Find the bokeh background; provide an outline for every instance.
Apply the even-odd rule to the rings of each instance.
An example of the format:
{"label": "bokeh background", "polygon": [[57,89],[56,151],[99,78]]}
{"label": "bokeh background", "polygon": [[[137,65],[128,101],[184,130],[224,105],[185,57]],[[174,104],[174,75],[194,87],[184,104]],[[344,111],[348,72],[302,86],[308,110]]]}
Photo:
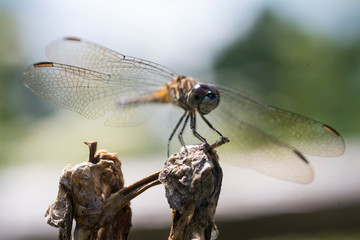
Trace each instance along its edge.
{"label": "bokeh background", "polygon": [[[118,153],[122,161],[126,182],[130,183],[160,169],[166,158],[166,140],[171,130],[169,108],[154,116],[146,124],[132,128],[111,128],[103,126],[100,121],[91,121],[39,99],[21,84],[21,73],[32,63],[47,60],[43,50],[52,41],[67,35],[87,39],[125,54],[150,60],[166,66],[183,75],[189,75],[205,81],[212,81],[232,85],[271,104],[317,119],[332,126],[344,136],[347,148],[344,156],[337,158],[323,158],[309,157],[316,175],[315,181],[308,186],[278,180],[247,169],[241,169],[223,162],[224,180],[217,215],[220,239],[360,239],[360,140],[360,2],[352,0],[287,1],[283,0],[233,0],[167,1],[163,0],[103,1],[68,0],[39,1],[0,0],[0,239],[57,239],[57,230],[45,224],[43,216],[47,207],[56,196],[60,172],[67,163],[79,163],[87,159],[88,149],[82,142],[88,140],[97,140],[99,147]],[[132,202],[134,214],[132,239],[153,239],[166,239],[171,223],[171,214],[161,185],[144,193]]]}

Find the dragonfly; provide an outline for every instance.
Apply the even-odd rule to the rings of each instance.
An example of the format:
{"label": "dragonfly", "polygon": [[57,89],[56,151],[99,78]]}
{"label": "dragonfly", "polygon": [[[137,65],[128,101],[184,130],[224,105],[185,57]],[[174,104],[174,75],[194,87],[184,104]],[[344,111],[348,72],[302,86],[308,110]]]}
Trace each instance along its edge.
{"label": "dragonfly", "polygon": [[250,168],[265,174],[285,180],[304,184],[309,183],[313,180],[313,171],[304,154],[328,157],[341,156],[345,150],[344,140],[337,131],[325,124],[307,117],[266,104],[252,97],[241,91],[218,84],[207,84],[193,78],[180,75],[166,67],[150,61],[124,55],[94,43],[74,37],[66,37],[53,42],[46,48],[46,54],[50,61],[33,64],[26,69],[22,76],[23,84],[38,96],[62,107],[79,113],[89,119],[101,118],[106,125],[118,127],[132,126],[137,125],[147,120],[156,107],[171,104],[178,107],[184,111],[173,130],[168,140],[168,156],[170,143],[176,132],[181,143],[185,147],[183,137],[184,129],[189,125],[194,136],[202,142],[207,142],[206,137],[198,131],[200,125],[209,129],[222,139],[226,136],[236,153],[232,158],[232,162],[241,167]]}

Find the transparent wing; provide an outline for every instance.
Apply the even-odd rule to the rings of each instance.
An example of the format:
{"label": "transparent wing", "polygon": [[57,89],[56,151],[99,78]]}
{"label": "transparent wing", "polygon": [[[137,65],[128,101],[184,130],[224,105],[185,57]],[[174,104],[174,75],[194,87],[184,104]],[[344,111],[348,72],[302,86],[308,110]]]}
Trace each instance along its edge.
{"label": "transparent wing", "polygon": [[313,171],[304,156],[294,148],[288,145],[283,143],[250,125],[232,117],[231,113],[226,111],[225,109],[221,109],[221,117],[216,114],[209,118],[214,124],[220,126],[218,128],[224,136],[227,136],[231,141],[217,150],[223,159],[238,166],[255,170],[270,176],[285,180],[304,184],[312,182],[313,178]]}
{"label": "transparent wing", "polygon": [[88,118],[105,118],[105,124],[113,126],[127,126],[136,125],[146,120],[155,111],[153,104],[140,102],[135,100],[155,92],[163,88],[164,84],[172,80],[177,74],[160,65],[142,59],[126,56],[98,45],[75,38],[65,38],[56,41],[49,45],[46,52],[49,58],[53,61],[59,63],[47,62],[32,65],[23,73],[23,82],[28,87],[36,94],[45,99],[67,109],[77,112]]}
{"label": "transparent wing", "polygon": [[155,75],[157,78],[151,78],[150,84],[153,81],[164,83],[170,79],[174,78],[177,74],[171,70],[163,66],[143,59],[127,56],[114,51],[94,43],[79,39],[69,37],[71,38],[62,38],[51,43],[46,50],[46,54],[51,61],[79,67],[112,75],[113,74],[119,74],[123,71],[127,79],[139,81],[147,80],[148,75]]}
{"label": "transparent wing", "polygon": [[301,152],[307,154],[319,156],[341,156],[344,152],[345,146],[342,137],[332,128],[322,123],[300,115],[271,106],[267,105],[244,94],[239,91],[219,87],[221,99],[220,108],[221,112],[228,112],[232,119],[236,119],[246,123],[273,137],[278,140],[296,148]]}
{"label": "transparent wing", "polygon": [[[105,124],[113,126],[134,126],[146,120],[153,111],[152,104],[141,104],[136,102],[124,105],[129,99],[133,99],[150,93],[162,86],[150,81],[146,85],[132,79],[137,68],[125,69],[118,68],[119,74],[115,74],[115,70],[110,74],[99,72],[73,66],[48,62],[31,65],[23,74],[23,83],[36,94],[44,99],[70,110],[77,112],[90,119],[105,118]],[[140,81],[146,81],[151,79],[144,78]],[[128,75],[125,71],[131,71]],[[152,111],[148,111],[151,107]]]}
{"label": "transparent wing", "polygon": [[[286,180],[302,183],[308,183],[312,181],[313,177],[313,173],[311,168],[302,153],[321,156],[338,156],[343,154],[345,146],[341,136],[328,126],[316,121],[297,114],[266,105],[261,102],[250,97],[243,93],[222,87],[218,87],[221,99],[218,108],[209,114],[205,116],[213,125],[219,131],[230,139],[230,143],[223,146],[218,150],[223,156],[227,156],[232,163],[241,167],[250,168],[271,176]],[[215,133],[209,134],[209,129],[204,122],[199,121],[197,126],[201,134],[206,137],[209,142],[212,142],[214,138],[218,138]],[[234,154],[226,154],[231,151]]]}

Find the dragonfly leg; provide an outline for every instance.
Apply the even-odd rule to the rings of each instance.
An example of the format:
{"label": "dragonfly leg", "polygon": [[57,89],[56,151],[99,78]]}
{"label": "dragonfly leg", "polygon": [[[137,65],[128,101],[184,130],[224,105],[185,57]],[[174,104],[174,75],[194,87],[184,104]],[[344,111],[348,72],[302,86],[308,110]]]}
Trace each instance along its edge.
{"label": "dragonfly leg", "polygon": [[185,149],[186,151],[186,147],[182,136],[187,123],[189,119],[189,115],[191,114],[187,114],[186,118],[185,119],[182,127],[178,135],[178,137],[182,145]]}
{"label": "dragonfly leg", "polygon": [[210,122],[201,114],[200,115],[207,125],[213,130],[221,136],[221,138],[225,138],[224,137],[218,130],[214,128]]}
{"label": "dragonfly leg", "polygon": [[203,142],[206,143],[207,143],[206,139],[199,134],[196,130],[196,112],[191,112],[190,115],[190,127],[193,133],[193,135]]}
{"label": "dragonfly leg", "polygon": [[189,111],[185,111],[184,113],[179,120],[172,132],[168,140],[167,149],[167,155],[169,159],[170,147],[170,143],[175,133],[179,127],[184,118],[188,112]]}

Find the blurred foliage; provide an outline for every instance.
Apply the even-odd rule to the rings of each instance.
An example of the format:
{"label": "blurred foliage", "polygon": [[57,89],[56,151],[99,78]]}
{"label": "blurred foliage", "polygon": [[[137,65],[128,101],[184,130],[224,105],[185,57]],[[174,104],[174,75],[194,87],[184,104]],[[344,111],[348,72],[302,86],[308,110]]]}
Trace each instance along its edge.
{"label": "blurred foliage", "polygon": [[24,87],[21,81],[21,76],[27,65],[25,62],[24,57],[21,51],[21,41],[20,37],[21,35],[19,26],[17,24],[15,16],[13,16],[13,12],[9,9],[4,8],[0,10],[0,122],[4,124],[18,120],[21,115],[21,117],[32,116],[37,117],[51,112],[51,110],[43,101],[38,98],[34,98],[32,93]]}
{"label": "blurred foliage", "polygon": [[[16,122],[17,112],[12,103],[12,99],[16,97],[12,95],[17,93],[13,92],[21,70],[18,63],[20,58],[18,48],[17,26],[16,26],[15,22],[10,13],[2,9],[0,13],[0,134],[0,156],[8,156],[5,154],[10,152],[13,146],[13,142],[19,134]],[[0,164],[7,160],[3,157],[0,157]]]}
{"label": "blurred foliage", "polygon": [[0,14],[0,122],[12,120],[16,116],[14,110],[10,104],[11,95],[14,84],[13,84],[17,74],[20,70],[16,64],[19,59],[19,55],[17,43],[17,39],[18,39],[16,30],[17,28],[10,14],[2,10]]}
{"label": "blurred foliage", "polygon": [[20,48],[20,37],[19,28],[14,17],[9,9],[4,8],[0,10],[0,165],[12,160],[10,156],[17,146],[16,144],[24,135],[27,129],[26,111],[23,110],[31,103],[26,98],[32,93],[27,93],[21,82],[21,75],[24,70],[23,57]]}
{"label": "blurred foliage", "polygon": [[219,56],[214,65],[217,81],[232,85],[236,84],[238,89],[244,89],[255,92],[269,104],[281,107],[327,123],[337,129],[342,133],[351,134],[360,134],[360,113],[359,109],[360,97],[360,36],[353,41],[345,43],[337,42],[333,39],[316,34],[307,32],[299,27],[289,20],[281,18],[269,10],[265,10],[249,32],[244,37],[240,37]]}

